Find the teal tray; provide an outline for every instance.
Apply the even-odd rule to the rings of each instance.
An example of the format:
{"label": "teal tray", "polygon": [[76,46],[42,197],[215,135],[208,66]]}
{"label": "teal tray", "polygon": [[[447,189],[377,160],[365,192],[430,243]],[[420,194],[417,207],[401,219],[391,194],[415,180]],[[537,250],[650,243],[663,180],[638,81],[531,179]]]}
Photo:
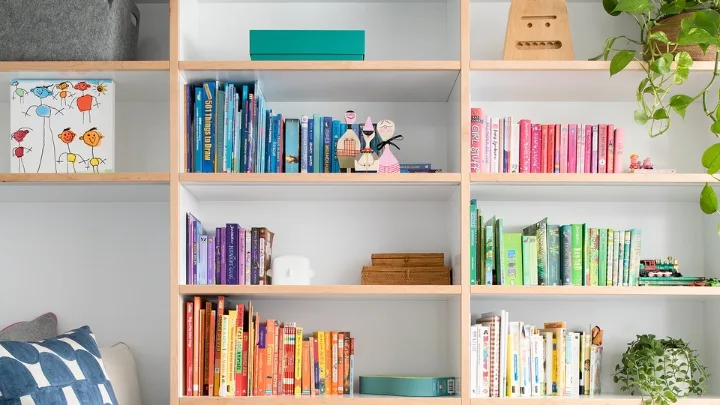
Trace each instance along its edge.
{"label": "teal tray", "polygon": [[251,60],[269,61],[313,61],[359,61],[364,60],[365,48],[365,30],[250,30],[250,54]]}

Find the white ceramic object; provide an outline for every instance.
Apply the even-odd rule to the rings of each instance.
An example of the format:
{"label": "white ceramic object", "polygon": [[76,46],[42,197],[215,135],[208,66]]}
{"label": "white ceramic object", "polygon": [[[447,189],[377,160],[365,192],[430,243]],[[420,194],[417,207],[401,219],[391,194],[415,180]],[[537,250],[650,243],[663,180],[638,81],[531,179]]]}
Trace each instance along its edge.
{"label": "white ceramic object", "polygon": [[272,267],[268,273],[272,278],[272,285],[310,285],[312,277],[316,274],[310,267],[309,258],[298,255],[285,255],[274,258],[272,262]]}

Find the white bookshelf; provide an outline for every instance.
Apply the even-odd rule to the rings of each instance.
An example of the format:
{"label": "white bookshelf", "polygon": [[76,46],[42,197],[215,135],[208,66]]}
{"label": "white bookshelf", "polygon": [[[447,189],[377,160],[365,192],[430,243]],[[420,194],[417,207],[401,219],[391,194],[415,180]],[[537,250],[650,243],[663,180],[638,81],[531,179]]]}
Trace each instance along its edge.
{"label": "white bookshelf", "polygon": [[[632,405],[640,398],[620,395],[610,375],[627,343],[639,332],[688,338],[715,375],[720,371],[720,353],[713,344],[720,337],[714,316],[720,302],[720,289],[469,286],[469,199],[476,198],[482,211],[504,218],[507,229],[513,231],[547,216],[552,223],[586,222],[596,227],[643,228],[643,257],[676,256],[684,274],[717,276],[717,219],[701,214],[696,199],[707,178],[698,162],[703,149],[712,142],[702,115],[691,108],[685,121],[675,120],[672,132],[652,140],[633,122],[634,86],[642,72],[636,64],[610,80],[607,62],[588,62],[612,33],[634,34],[634,21],[605,16],[599,2],[570,1],[568,7],[576,61],[500,61],[509,1],[461,0],[143,0],[139,62],[0,62],[0,79],[43,77],[113,78],[117,87],[116,173],[92,175],[9,174],[9,143],[0,144],[0,223],[13,230],[1,238],[5,268],[13,268],[13,282],[0,284],[0,306],[13,308],[30,285],[38,297],[15,311],[0,313],[0,326],[51,310],[59,314],[61,330],[89,324],[103,345],[125,340],[136,355],[144,404],[195,405],[250,402],[286,404],[290,398],[211,398],[183,396],[183,302],[193,296],[228,296],[232,302],[254,301],[263,317],[298,322],[308,329],[345,329],[358,339],[355,375],[376,374],[455,375],[461,378],[460,394],[454,398],[326,397],[292,399],[303,403],[389,405],[416,402],[455,405],[524,404],[528,400],[470,398],[469,325],[480,312],[507,309],[512,319],[537,323],[565,320],[571,328],[597,324],[606,331],[601,396],[590,398],[547,398],[530,400],[536,405]],[[402,163],[429,162],[444,173],[388,175],[327,174],[185,174],[183,85],[208,80],[244,82],[259,79],[270,107],[288,117],[317,113],[337,117],[350,108],[357,112],[358,120],[391,118],[404,138],[396,155]],[[469,109],[482,106],[490,116],[510,115],[540,122],[611,123],[626,129],[625,151],[652,157],[656,167],[677,168],[677,175],[555,175],[469,174]],[[185,213],[192,212],[209,229],[233,221],[245,227],[266,226],[275,233],[274,255],[293,253],[308,255],[316,275],[313,286],[185,286]],[[367,60],[360,62],[253,62],[248,56],[248,31],[266,28],[365,29]],[[360,286],[360,271],[374,252],[442,252],[453,271],[452,286]],[[720,388],[712,378],[707,398],[681,400],[682,404],[710,405],[720,401]],[[703,79],[711,73],[710,65],[697,62],[690,77]],[[0,122],[9,123],[7,94],[0,97]],[[421,332],[404,340],[390,340],[388,336],[409,336],[415,329]],[[38,255],[38,243],[48,255]]]}

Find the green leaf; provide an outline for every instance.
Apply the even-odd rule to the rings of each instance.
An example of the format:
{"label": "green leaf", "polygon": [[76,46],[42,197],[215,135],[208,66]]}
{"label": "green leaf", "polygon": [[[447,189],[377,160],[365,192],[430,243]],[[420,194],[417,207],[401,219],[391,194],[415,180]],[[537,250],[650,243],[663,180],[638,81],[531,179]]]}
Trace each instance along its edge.
{"label": "green leaf", "polygon": [[668,15],[674,15],[679,13],[683,11],[686,5],[686,0],[675,0],[665,3],[660,9],[661,14]]}
{"label": "green leaf", "polygon": [[684,118],[687,107],[692,101],[692,97],[685,95],[680,94],[674,95],[670,98],[669,106],[679,115]]}
{"label": "green leaf", "polygon": [[716,135],[720,136],[720,121],[715,121],[711,126],[711,132]]}
{"label": "green leaf", "polygon": [[652,12],[655,8],[651,5],[649,0],[619,0],[618,5],[614,8],[613,12],[624,12],[632,14],[637,14]]}
{"label": "green leaf", "polygon": [[701,192],[700,199],[700,206],[702,211],[706,214],[712,214],[718,211],[718,200],[715,192],[713,188],[706,183]]}
{"label": "green leaf", "polygon": [[713,36],[717,37],[720,26],[720,14],[716,10],[708,9],[700,10],[693,13],[691,17],[688,18],[693,26],[701,29]]}
{"label": "green leaf", "polygon": [[688,79],[690,69],[686,67],[677,67],[675,71],[673,80],[675,84],[679,85],[683,83]]}
{"label": "green leaf", "polygon": [[653,114],[652,119],[655,120],[659,120],[668,119],[669,117],[667,110],[664,108],[658,108]]}
{"label": "green leaf", "polygon": [[676,396],[675,395],[672,391],[668,390],[666,390],[663,395],[668,399],[673,402],[676,402],[677,400]]}
{"label": "green leaf", "polygon": [[670,64],[664,56],[653,61],[649,66],[651,70],[657,73],[662,75],[666,74],[670,72]]}
{"label": "green leaf", "polygon": [[707,148],[703,154],[701,160],[703,167],[707,169],[707,174],[714,174],[720,171],[720,143],[716,143]]}
{"label": "green leaf", "polygon": [[677,42],[678,45],[708,45],[717,43],[717,39],[706,31],[697,27],[693,27],[686,30],[681,30],[678,35]]}
{"label": "green leaf", "polygon": [[622,50],[617,53],[612,59],[610,65],[610,75],[612,76],[618,73],[624,69],[634,58],[634,52],[627,50]]}
{"label": "green leaf", "polygon": [[615,9],[618,5],[618,1],[616,0],[603,0],[603,7],[605,11],[609,14],[613,16],[617,16],[622,12],[618,11],[615,11]]}
{"label": "green leaf", "polygon": [[645,111],[643,110],[635,110],[634,113],[634,119],[636,123],[640,125],[644,125],[649,119],[649,117]]}
{"label": "green leaf", "polygon": [[668,43],[669,39],[666,33],[662,31],[656,31],[651,34],[648,39],[651,40],[660,42],[664,43]]}
{"label": "green leaf", "polygon": [[681,51],[676,54],[674,58],[675,62],[676,62],[678,67],[684,67],[688,68],[692,66],[693,65],[693,61],[691,57],[688,52],[684,51]]}

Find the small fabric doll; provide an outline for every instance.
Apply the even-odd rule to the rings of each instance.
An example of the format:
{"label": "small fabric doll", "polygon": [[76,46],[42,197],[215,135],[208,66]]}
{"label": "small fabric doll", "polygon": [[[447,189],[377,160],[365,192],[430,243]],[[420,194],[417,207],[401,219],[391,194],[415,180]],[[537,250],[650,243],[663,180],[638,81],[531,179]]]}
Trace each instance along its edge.
{"label": "small fabric doll", "polygon": [[377,125],[377,131],[382,141],[377,147],[381,154],[379,161],[378,173],[400,173],[400,166],[398,161],[392,152],[390,147],[391,145],[399,149],[399,147],[392,141],[398,141],[403,139],[402,135],[393,136],[395,131],[395,125],[393,121],[387,120],[382,120]]}
{"label": "small fabric doll", "polygon": [[379,165],[378,156],[372,148],[371,143],[375,136],[375,129],[369,116],[362,129],[363,137],[365,141],[364,143],[365,147],[361,149],[355,161],[355,172],[377,172]]}

